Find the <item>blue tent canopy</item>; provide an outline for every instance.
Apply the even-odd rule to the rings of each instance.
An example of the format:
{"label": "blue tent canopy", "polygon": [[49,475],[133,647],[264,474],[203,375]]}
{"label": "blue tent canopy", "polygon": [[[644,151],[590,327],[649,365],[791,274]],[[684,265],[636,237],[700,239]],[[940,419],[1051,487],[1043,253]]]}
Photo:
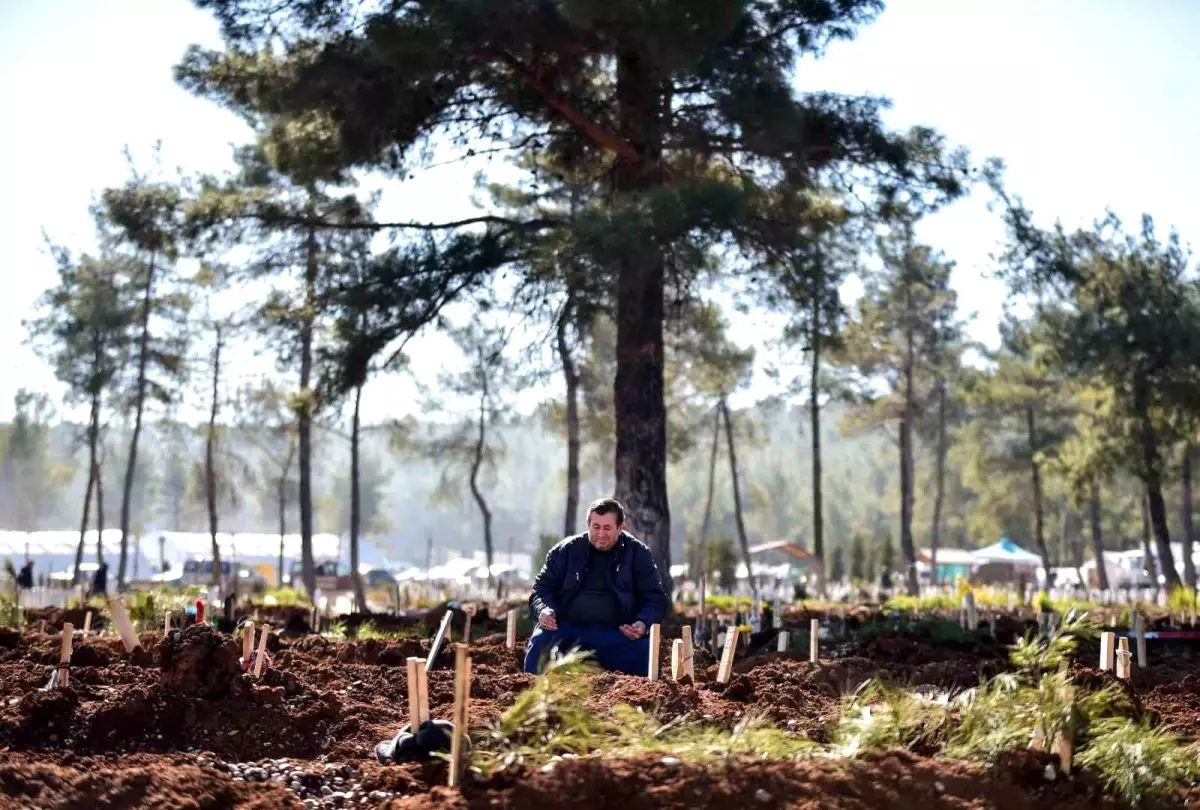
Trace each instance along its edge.
{"label": "blue tent canopy", "polygon": [[973,552],[973,556],[982,561],[1030,565],[1042,565],[1041,557],[1024,549],[1006,537],[992,545]]}

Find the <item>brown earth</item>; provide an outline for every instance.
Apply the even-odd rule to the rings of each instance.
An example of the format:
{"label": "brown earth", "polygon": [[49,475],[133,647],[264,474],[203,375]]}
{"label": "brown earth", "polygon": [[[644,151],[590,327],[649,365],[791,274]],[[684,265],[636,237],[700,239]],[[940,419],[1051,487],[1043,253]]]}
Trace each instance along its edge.
{"label": "brown earth", "polygon": [[[443,761],[387,767],[373,761],[373,748],[407,722],[406,658],[428,655],[429,641],[413,639],[334,642],[317,636],[269,638],[272,664],[259,681],[241,670],[240,642],[200,624],[171,634],[143,633],[141,650],[130,656],[116,637],[81,638],[74,647],[69,687],[41,692],[58,658],[58,635],[0,630],[0,807],[295,807],[297,798],[311,799],[319,807],[363,806],[495,808],[518,807],[676,807],[896,807],[1033,807],[1036,801],[1068,808],[1117,806],[1099,798],[1094,780],[1087,774],[1045,783],[1043,757],[1023,753],[992,769],[895,753],[868,762],[738,763],[717,768],[668,765],[653,757],[630,763],[573,759],[552,768],[471,783],[462,794],[430,789],[447,779]],[[689,685],[605,673],[589,676],[593,710],[624,703],[647,709],[666,721],[685,717],[729,727],[749,715],[760,715],[820,742],[840,713],[841,697],[869,678],[939,689],[962,689],[1006,667],[1003,646],[987,642],[940,646],[896,632],[830,647],[840,657],[810,665],[806,650],[740,658],[729,684],[715,684],[716,664],[710,653],[697,650],[697,683]],[[1200,680],[1189,657],[1164,658],[1125,686],[1133,703],[1186,735],[1200,735]],[[521,671],[522,650],[507,651],[500,632],[472,644],[471,729],[488,726],[534,679]],[[453,654],[446,648],[429,674],[431,714],[437,719],[452,718]],[[1076,679],[1097,685],[1113,677],[1077,664]],[[669,654],[662,655],[664,674],[669,672]],[[107,805],[87,796],[111,796]],[[761,788],[771,799],[754,799]]]}
{"label": "brown earth", "polygon": [[393,800],[387,807],[396,810],[533,810],[568,807],[596,810],[661,810],[665,808],[693,808],[697,810],[743,810],[749,808],[804,810],[907,810],[911,808],[944,808],[948,810],[1033,810],[1051,806],[1060,810],[1121,807],[1119,803],[1103,796],[1095,780],[1085,775],[1047,781],[1044,772],[1052,757],[1021,751],[989,769],[977,765],[927,759],[903,752],[890,752],[867,759],[850,761],[813,759],[794,762],[733,761],[700,765],[676,763],[661,757],[646,756],[628,760],[577,759],[560,761],[552,767],[498,775],[490,780],[466,783],[461,791],[438,787],[429,793]]}

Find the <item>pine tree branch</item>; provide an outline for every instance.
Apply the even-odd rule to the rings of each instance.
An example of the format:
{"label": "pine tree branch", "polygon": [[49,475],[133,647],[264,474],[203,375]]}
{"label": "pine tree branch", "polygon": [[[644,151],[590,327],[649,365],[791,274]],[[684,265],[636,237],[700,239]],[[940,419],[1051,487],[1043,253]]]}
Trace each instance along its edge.
{"label": "pine tree branch", "polygon": [[506,51],[500,51],[500,58],[513,69],[522,81],[541,97],[545,103],[565,120],[585,134],[598,146],[624,159],[638,161],[641,157],[631,144],[617,135],[605,129],[569,104],[565,99],[545,84],[538,72],[528,66]]}

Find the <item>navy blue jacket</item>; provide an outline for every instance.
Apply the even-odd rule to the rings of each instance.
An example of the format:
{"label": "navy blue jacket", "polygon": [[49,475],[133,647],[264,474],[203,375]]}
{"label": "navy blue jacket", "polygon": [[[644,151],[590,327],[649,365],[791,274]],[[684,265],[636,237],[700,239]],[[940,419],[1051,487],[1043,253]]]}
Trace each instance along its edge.
{"label": "navy blue jacket", "polygon": [[[608,575],[609,584],[617,596],[623,623],[642,621],[647,628],[661,621],[667,611],[668,599],[663,588],[655,561],[648,547],[628,533],[622,531],[614,548],[616,557]],[[538,617],[543,609],[549,608],[561,617],[581,591],[587,580],[590,544],[588,533],[563,539],[548,552],[545,563],[535,580],[529,601],[534,618]]]}

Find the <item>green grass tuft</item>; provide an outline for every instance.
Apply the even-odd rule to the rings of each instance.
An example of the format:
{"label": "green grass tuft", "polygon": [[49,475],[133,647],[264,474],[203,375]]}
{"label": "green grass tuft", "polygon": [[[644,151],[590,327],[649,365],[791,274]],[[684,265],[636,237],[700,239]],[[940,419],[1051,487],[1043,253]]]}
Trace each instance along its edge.
{"label": "green grass tuft", "polygon": [[1079,764],[1099,771],[1109,791],[1122,798],[1132,807],[1139,807],[1152,798],[1164,797],[1200,778],[1200,760],[1196,748],[1183,745],[1178,737],[1164,729],[1151,726],[1147,720],[1137,721],[1124,716],[1098,720],[1092,727],[1093,737],[1076,759]]}

